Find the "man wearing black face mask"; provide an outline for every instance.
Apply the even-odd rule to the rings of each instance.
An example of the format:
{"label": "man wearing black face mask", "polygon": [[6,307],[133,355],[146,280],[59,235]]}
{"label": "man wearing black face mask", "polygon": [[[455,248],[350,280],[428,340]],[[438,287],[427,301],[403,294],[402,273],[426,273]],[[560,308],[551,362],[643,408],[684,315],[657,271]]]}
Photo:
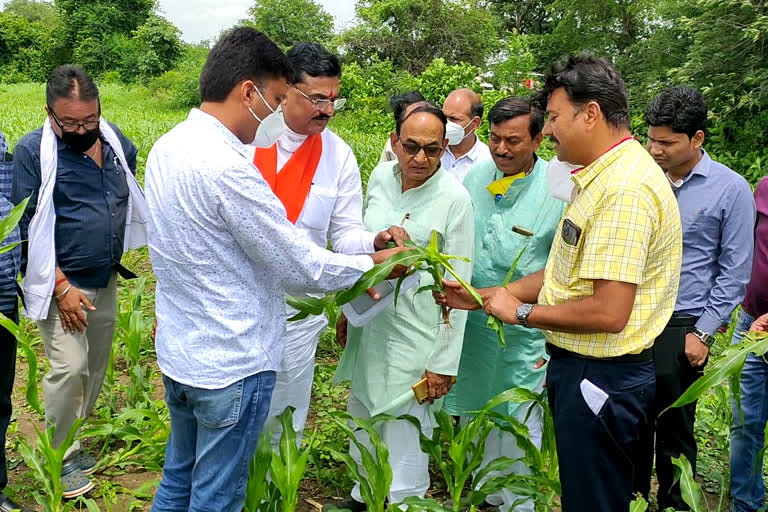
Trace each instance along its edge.
{"label": "man wearing black face mask", "polygon": [[[100,391],[110,355],[116,317],[116,282],[118,273],[125,277],[136,277],[120,264],[123,249],[146,244],[145,220],[136,217],[146,210],[143,195],[135,179],[137,149],[115,126],[101,120],[98,90],[91,77],[83,69],[73,66],[61,66],[52,72],[46,87],[46,110],[48,117],[43,127],[24,136],[15,147],[12,202],[16,204],[31,195],[28,207],[20,223],[21,239],[29,241],[23,245],[22,267],[27,316],[37,323],[51,367],[43,382],[47,422],[55,426],[54,446],[62,444],[76,419],[90,415]],[[93,486],[86,475],[93,470],[97,460],[83,452],[77,440],[66,453],[62,477],[65,497],[72,498],[88,492]]]}

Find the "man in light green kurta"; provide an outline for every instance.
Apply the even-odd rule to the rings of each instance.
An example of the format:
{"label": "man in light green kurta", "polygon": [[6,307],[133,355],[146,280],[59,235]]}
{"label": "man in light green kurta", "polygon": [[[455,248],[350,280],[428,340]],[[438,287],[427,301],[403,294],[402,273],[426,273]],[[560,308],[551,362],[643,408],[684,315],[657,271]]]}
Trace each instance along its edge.
{"label": "man in light green kurta", "polygon": [[[422,270],[419,286],[409,289],[400,297],[396,306],[390,306],[362,328],[349,327],[346,346],[336,376],[336,380],[350,380],[352,388],[347,411],[356,417],[369,417],[381,412],[393,415],[409,414],[419,419],[424,433],[431,436],[433,404],[418,405],[410,388],[425,376],[436,398],[447,393],[458,370],[467,312],[457,311],[451,312],[449,325],[443,322],[441,311],[429,292],[416,293],[416,289],[434,283],[430,275]],[[398,160],[379,164],[371,174],[365,204],[364,223],[369,230],[381,225],[400,225],[407,231],[416,245],[427,246],[434,230],[438,233],[441,252],[471,258],[474,240],[474,221],[469,194],[456,179],[438,167],[446,142],[444,129],[446,117],[438,108],[427,104],[408,112],[391,141]],[[379,425],[381,434],[389,449],[393,478],[389,495],[390,503],[398,503],[411,496],[423,497],[429,486],[428,456],[420,450],[418,429],[406,421],[392,421]],[[361,509],[361,497],[357,485],[352,492],[353,501],[345,500],[343,506],[354,511]],[[471,263],[454,260],[454,269],[465,279],[471,278]],[[349,451],[354,458],[360,457],[353,444]]]}
{"label": "man in light green kurta", "polygon": [[[489,112],[491,161],[475,165],[463,182],[472,199],[475,213],[475,240],[472,285],[477,288],[501,285],[517,254],[525,248],[512,279],[517,279],[544,268],[565,204],[548,193],[546,172],[547,162],[535,154],[542,139],[543,113],[531,109],[529,100],[512,97],[499,101]],[[542,331],[504,324],[506,349],[499,347],[497,334],[486,326],[488,316],[481,310],[469,312],[457,383],[445,400],[444,408],[453,415],[465,416],[482,408],[487,401],[505,390],[517,387],[540,391],[545,375],[545,368],[537,368],[539,362],[545,355],[545,339]],[[487,439],[484,465],[499,457],[520,458],[514,437],[497,429]],[[506,512],[519,498],[508,490],[488,498],[488,502]],[[540,445],[541,435],[540,414],[537,410],[526,420],[533,442]],[[509,403],[499,407],[499,412],[525,419],[528,407]],[[531,502],[517,506],[515,510],[534,510]]]}

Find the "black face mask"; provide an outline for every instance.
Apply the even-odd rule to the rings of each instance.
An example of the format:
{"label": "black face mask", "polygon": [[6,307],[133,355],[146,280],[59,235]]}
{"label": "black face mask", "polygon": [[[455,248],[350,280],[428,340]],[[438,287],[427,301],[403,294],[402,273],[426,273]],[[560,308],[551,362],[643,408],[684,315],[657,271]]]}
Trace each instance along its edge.
{"label": "black face mask", "polygon": [[84,152],[90,149],[96,142],[100,135],[100,131],[98,127],[81,134],[76,132],[70,132],[62,131],[61,140],[76,152]]}

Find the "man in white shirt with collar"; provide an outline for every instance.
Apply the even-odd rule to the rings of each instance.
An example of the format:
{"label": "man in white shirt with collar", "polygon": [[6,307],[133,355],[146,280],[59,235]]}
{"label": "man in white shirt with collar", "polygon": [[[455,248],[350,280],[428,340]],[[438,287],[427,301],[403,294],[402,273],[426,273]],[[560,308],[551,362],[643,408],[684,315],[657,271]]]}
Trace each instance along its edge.
{"label": "man in white shirt with collar", "polygon": [[446,137],[449,141],[448,149],[444,153],[441,159],[441,165],[447,171],[462,182],[474,165],[492,159],[488,146],[479,139],[476,133],[482,123],[483,107],[481,96],[469,89],[457,89],[447,96],[442,109],[449,121],[446,127]]}
{"label": "man in white shirt with collar", "polygon": [[400,249],[383,250],[371,256],[335,254],[316,245],[286,219],[286,209],[271,191],[269,183],[252,164],[253,150],[247,144],[271,146],[284,128],[281,107],[294,73],[283,52],[263,34],[251,28],[238,28],[223,36],[211,50],[200,78],[201,107],[157,141],[147,158],[146,193],[149,212],[149,249],[156,278],[157,362],[162,372],[171,426],[162,478],[152,506],[152,512],[203,511],[239,512],[243,509],[248,468],[269,410],[276,374],[282,360],[286,317],[284,295],[308,290],[319,292],[350,287],[371,267]]}
{"label": "man in white shirt with collar", "polygon": [[[362,190],[360,173],[356,159],[349,145],[326,127],[335,112],[343,107],[346,100],[338,96],[342,70],[338,58],[317,43],[299,43],[285,54],[294,71],[293,85],[288,90],[282,109],[287,128],[272,147],[255,149],[254,164],[264,173],[275,176],[276,183],[273,189],[280,200],[284,202],[290,220],[319,247],[326,248],[329,242],[335,252],[346,254],[369,254],[385,248],[389,241],[407,236],[402,228],[394,227],[377,234],[367,231],[362,222]],[[321,315],[286,324],[285,351],[280,369],[277,374],[269,417],[277,416],[290,406],[294,408],[293,423],[300,444],[309,408],[314,371],[315,354],[319,339],[327,324],[325,316]],[[273,447],[277,447],[282,431],[279,422],[271,421]],[[292,172],[311,176],[308,188],[302,189]],[[298,312],[287,306],[288,318]],[[283,172],[288,174],[281,186]],[[299,217],[291,219],[291,213]]]}

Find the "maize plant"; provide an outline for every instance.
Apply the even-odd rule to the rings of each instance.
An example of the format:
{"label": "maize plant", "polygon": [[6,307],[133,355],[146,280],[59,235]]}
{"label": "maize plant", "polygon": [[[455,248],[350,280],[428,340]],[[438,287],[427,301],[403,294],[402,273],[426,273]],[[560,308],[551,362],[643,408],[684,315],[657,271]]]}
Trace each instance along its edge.
{"label": "maize plant", "polygon": [[270,474],[272,481],[279,491],[282,512],[294,512],[298,502],[298,492],[299,488],[314,439],[314,435],[305,449],[301,452],[298,447],[296,433],[293,427],[293,407],[288,407],[277,417],[283,429],[279,444],[279,453],[271,455]]}
{"label": "maize plant", "polygon": [[[406,277],[416,271],[423,270],[428,272],[434,279],[434,284],[418,288],[417,293],[428,291],[442,291],[443,268],[457,281],[482,305],[482,299],[470,285],[457,274],[450,261],[456,259],[469,262],[467,258],[461,256],[447,255],[440,253],[437,232],[433,231],[430,242],[426,248],[417,247],[412,241],[405,241],[404,245],[411,249],[397,254],[386,261],[376,265],[362,276],[352,288],[334,293],[328,294],[324,298],[308,297],[287,297],[287,303],[299,312],[288,320],[291,321],[299,320],[309,316],[323,314],[327,305],[334,302],[338,307],[365,294],[368,289],[377,285],[388,278],[396,266],[414,267],[408,273],[398,279],[395,291],[395,306],[402,283]],[[443,314],[444,321],[448,322],[448,312],[445,308]]]}
{"label": "maize plant", "polygon": [[[151,403],[152,408],[142,409],[126,409],[118,416],[109,420],[91,426],[83,431],[82,437],[96,437],[105,439],[98,468],[117,466],[121,469],[131,466],[144,468],[151,471],[162,471],[165,455],[165,449],[170,432],[169,413],[162,399]],[[113,438],[123,442],[118,449],[113,447],[109,440]]]}
{"label": "maize plant", "polygon": [[246,489],[246,496],[244,506],[244,512],[278,512],[280,503],[278,490],[274,483],[267,476],[271,466],[273,457],[273,452],[270,441],[271,435],[269,428],[263,428],[256,451],[249,465],[249,474]]}
{"label": "maize plant", "polygon": [[[43,409],[39,399],[39,394],[37,386],[37,357],[32,348],[32,339],[27,331],[0,312],[0,325],[7,330],[16,338],[18,346],[28,363],[29,369],[26,390],[26,399],[30,406],[39,414],[43,414]],[[28,197],[10,211],[8,215],[0,221],[0,241],[4,241],[13,231],[17,226],[25,210],[30,198]],[[20,242],[10,244],[0,247],[0,254],[7,252],[18,246]]]}
{"label": "maize plant", "polygon": [[[384,512],[386,502],[393,476],[392,470],[389,462],[389,452],[376,427],[377,423],[393,419],[382,414],[368,420],[353,417],[345,412],[339,412],[334,415],[334,421],[345,433],[360,453],[362,467],[355,461],[349,453],[344,453],[332,448],[330,451],[334,458],[345,464],[350,477],[359,484],[361,496],[369,512]],[[365,432],[373,449],[373,453],[356,437],[355,432],[361,430]],[[349,425],[355,425],[355,430]]]}
{"label": "maize plant", "polygon": [[53,443],[54,429],[53,425],[45,431],[41,431],[36,427],[38,438],[38,449],[33,448],[29,442],[22,440],[20,451],[26,463],[33,471],[37,481],[42,488],[43,493],[33,492],[34,499],[43,507],[44,512],[63,512],[73,510],[79,505],[85,505],[89,512],[98,511],[98,507],[93,500],[80,497],[77,501],[65,501],[63,495],[64,491],[61,481],[61,476],[65,452],[73,445],[76,434],[83,423],[84,419],[76,419],[65,440],[55,449]]}
{"label": "maize plant", "polygon": [[736,401],[740,403],[740,391],[739,380],[747,355],[753,353],[762,357],[768,350],[768,332],[750,332],[743,339],[741,343],[727,347],[722,354],[709,364],[704,375],[695,381],[676,401],[661,413],[662,414],[671,408],[682,407],[699,399],[706,391],[728,379],[731,384],[731,390]]}
{"label": "maize plant", "polygon": [[[487,323],[487,327],[493,330],[497,333],[498,340],[500,347],[506,347],[506,344],[503,326],[503,322],[494,316],[490,314]],[[515,259],[506,276],[505,279],[501,285],[501,287],[506,287],[509,283],[517,267],[520,260],[527,248],[527,243],[521,250]]]}
{"label": "maize plant", "polygon": [[[431,499],[410,498],[403,502],[413,510],[428,510],[434,512],[457,512],[467,509],[472,512],[491,495],[507,489],[523,498],[515,506],[530,498],[550,511],[560,488],[558,479],[556,458],[552,458],[554,450],[552,419],[545,414],[544,432],[541,451],[529,440],[527,427],[513,416],[499,414],[493,410],[501,404],[510,401],[521,403],[532,403],[532,407],[546,405],[542,396],[522,388],[515,388],[499,395],[490,401],[462,427],[443,411],[436,411],[435,416],[437,426],[431,438],[421,435],[422,450],[433,457],[445,480],[452,503],[452,510]],[[494,460],[481,468],[484,456],[486,439],[495,427],[514,436],[524,455],[518,459],[503,457]],[[510,471],[517,462],[522,462],[529,468],[530,474],[516,474]],[[410,416],[401,417],[419,427],[418,420]],[[464,497],[463,492],[471,478],[475,482]]]}
{"label": "maize plant", "polygon": [[127,405],[132,408],[143,407],[150,403],[152,387],[151,383],[152,371],[151,367],[142,363],[142,356],[145,349],[144,343],[149,337],[152,321],[144,316],[141,306],[147,279],[143,277],[137,280],[134,288],[126,301],[122,302],[121,309],[117,317],[116,327],[121,341],[122,356],[127,366],[131,382],[126,399]]}

